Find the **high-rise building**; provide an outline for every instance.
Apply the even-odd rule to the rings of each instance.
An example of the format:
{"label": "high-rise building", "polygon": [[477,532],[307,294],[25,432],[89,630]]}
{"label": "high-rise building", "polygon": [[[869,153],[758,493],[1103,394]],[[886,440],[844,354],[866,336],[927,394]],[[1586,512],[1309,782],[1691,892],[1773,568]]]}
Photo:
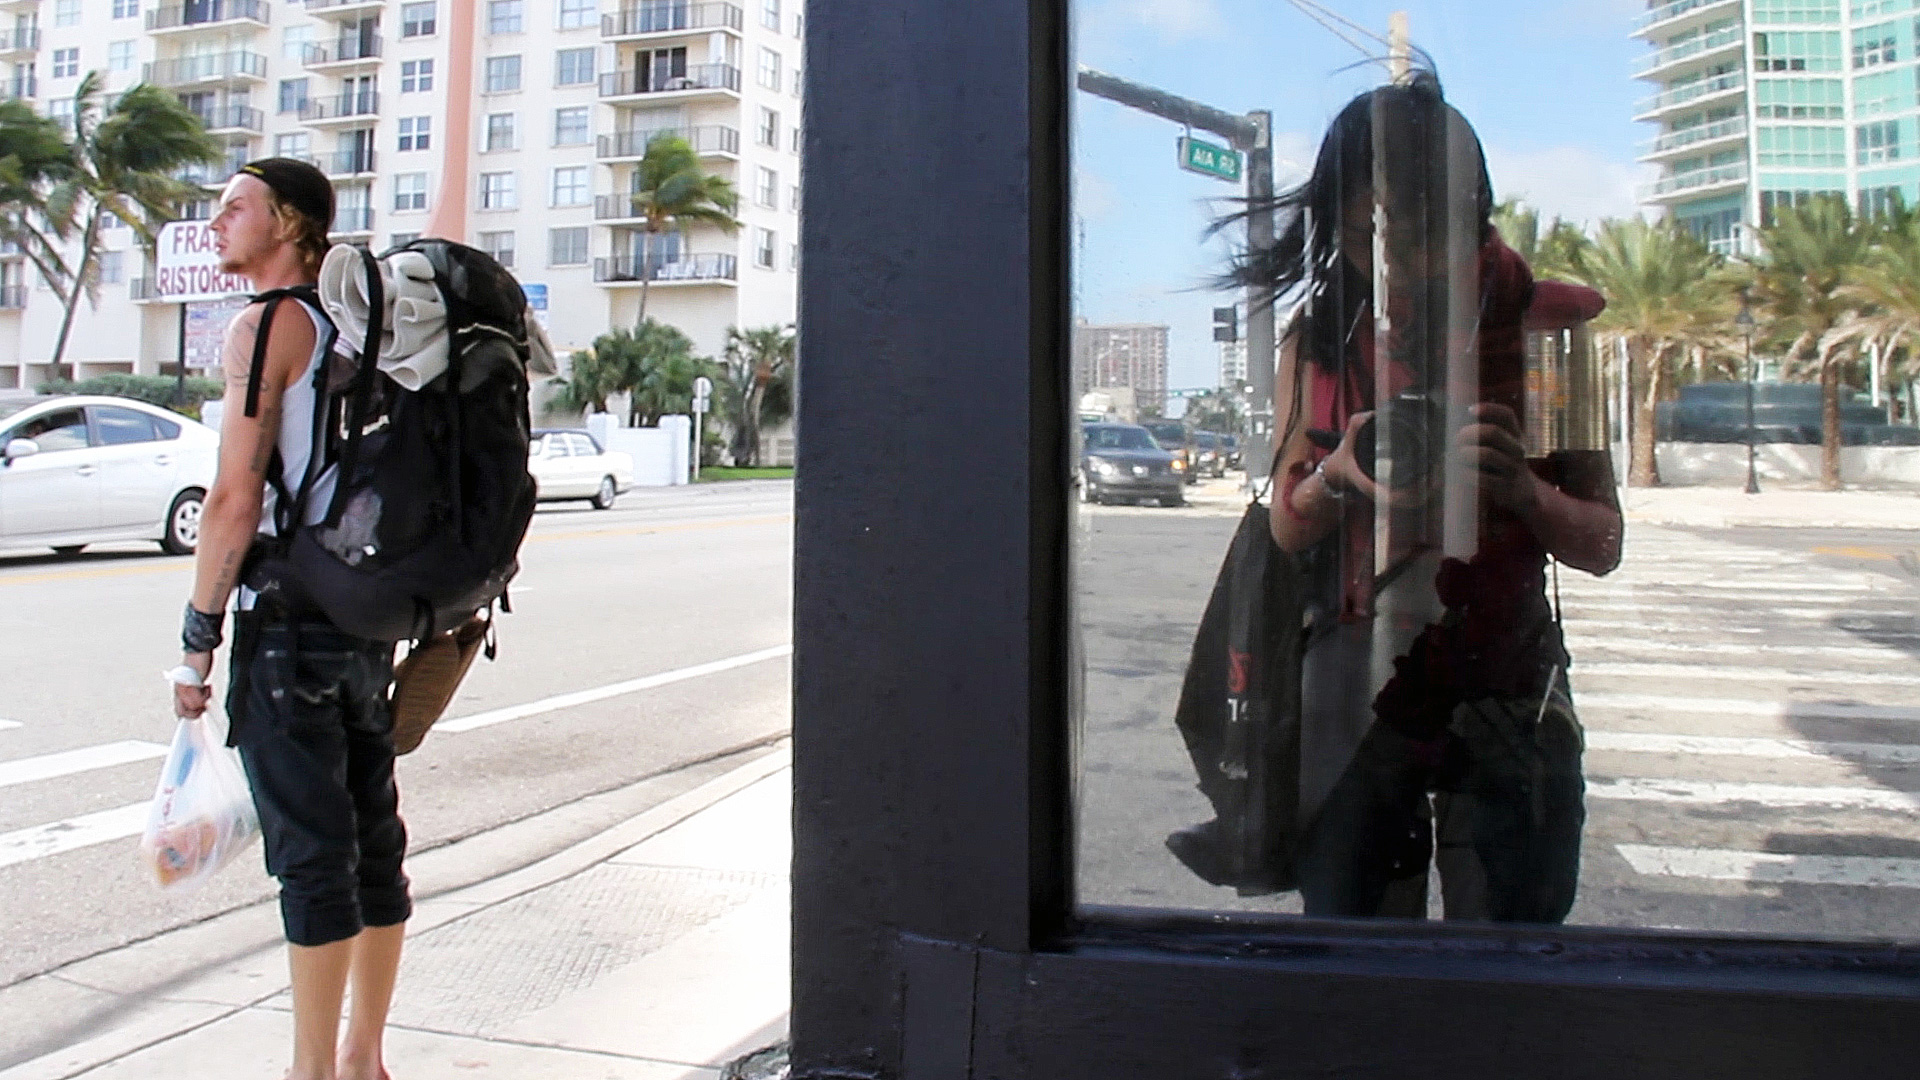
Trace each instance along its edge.
{"label": "high-rise building", "polygon": [[1145,414],[1164,414],[1167,398],[1168,352],[1169,328],[1164,325],[1132,324],[1095,325],[1082,322],[1074,329],[1074,396],[1076,401],[1091,389],[1126,387],[1134,389],[1137,406]]}
{"label": "high-rise building", "polygon": [[[19,98],[70,124],[75,90],[86,71],[101,71],[107,96],[144,80],[176,93],[226,151],[221,165],[188,174],[207,194],[181,214],[206,218],[222,184],[240,162],[273,154],[310,159],[334,181],[338,206],[333,239],[382,249],[432,230],[488,250],[527,283],[546,285],[548,332],[560,350],[583,347],[610,327],[634,325],[641,311],[684,330],[709,355],[722,350],[726,328],[788,323],[794,319],[800,186],[802,0],[0,0],[0,98]],[[97,306],[83,305],[65,355],[77,375],[156,372],[177,358],[179,306],[151,302],[147,257],[128,228],[108,231]],[[648,140],[665,131],[686,137],[706,169],[731,180],[740,198],[738,231],[685,222],[649,234],[632,190]],[[0,251],[0,391],[45,382],[61,318],[59,299],[15,252]]]}
{"label": "high-rise building", "polygon": [[1224,390],[1240,391],[1247,385],[1249,374],[1246,342],[1244,338],[1236,341],[1219,343],[1220,364],[1219,379],[1219,387]]}
{"label": "high-rise building", "polygon": [[1634,73],[1657,89],[1637,106],[1636,119],[1659,125],[1658,134],[1642,146],[1642,161],[1659,164],[1663,175],[1642,193],[1643,201],[1666,208],[1675,219],[1722,251],[1748,250],[1754,225],[1769,220],[1775,206],[1800,204],[1821,193],[1842,196],[1861,213],[1876,214],[1897,203],[1920,207],[1920,84],[1914,62],[1920,41],[1920,0],[1664,0],[1649,5],[1632,32],[1652,45]]}

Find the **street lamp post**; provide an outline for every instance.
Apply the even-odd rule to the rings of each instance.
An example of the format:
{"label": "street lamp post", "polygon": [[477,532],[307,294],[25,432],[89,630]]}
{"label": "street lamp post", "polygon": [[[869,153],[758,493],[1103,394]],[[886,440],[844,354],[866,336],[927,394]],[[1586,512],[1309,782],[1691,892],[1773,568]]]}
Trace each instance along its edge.
{"label": "street lamp post", "polygon": [[1752,353],[1752,339],[1756,325],[1748,295],[1742,290],[1741,307],[1735,321],[1743,334],[1746,384],[1745,393],[1747,460],[1747,475],[1745,493],[1751,495],[1760,493],[1757,478],[1755,412],[1755,376]]}

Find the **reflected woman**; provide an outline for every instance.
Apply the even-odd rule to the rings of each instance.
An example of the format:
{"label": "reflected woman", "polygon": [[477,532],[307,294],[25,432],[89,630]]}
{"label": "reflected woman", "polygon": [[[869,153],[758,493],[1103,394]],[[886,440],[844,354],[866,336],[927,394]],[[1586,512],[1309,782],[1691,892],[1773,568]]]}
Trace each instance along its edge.
{"label": "reflected woman", "polygon": [[1298,876],[1308,915],[1425,918],[1430,863],[1439,867],[1446,918],[1562,922],[1574,901],[1583,815],[1580,736],[1566,676],[1568,657],[1546,584],[1549,559],[1601,576],[1618,564],[1623,532],[1606,451],[1527,448],[1527,343],[1530,334],[1574,326],[1598,314],[1605,301],[1586,288],[1536,279],[1492,227],[1493,196],[1479,140],[1429,74],[1358,97],[1333,121],[1308,182],[1274,200],[1280,238],[1270,258],[1248,258],[1235,269],[1238,283],[1300,300],[1279,350],[1273,539],[1304,568],[1309,626],[1302,667]]}

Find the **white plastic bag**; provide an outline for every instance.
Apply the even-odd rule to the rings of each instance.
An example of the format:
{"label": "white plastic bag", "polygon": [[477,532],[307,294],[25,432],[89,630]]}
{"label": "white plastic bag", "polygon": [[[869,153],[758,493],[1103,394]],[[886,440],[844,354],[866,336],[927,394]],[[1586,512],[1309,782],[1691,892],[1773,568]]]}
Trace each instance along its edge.
{"label": "white plastic bag", "polygon": [[187,889],[198,885],[226,865],[260,834],[258,819],[238,752],[223,745],[224,737],[205,718],[179,721],[150,809],[147,825],[139,848],[142,859],[163,889]]}

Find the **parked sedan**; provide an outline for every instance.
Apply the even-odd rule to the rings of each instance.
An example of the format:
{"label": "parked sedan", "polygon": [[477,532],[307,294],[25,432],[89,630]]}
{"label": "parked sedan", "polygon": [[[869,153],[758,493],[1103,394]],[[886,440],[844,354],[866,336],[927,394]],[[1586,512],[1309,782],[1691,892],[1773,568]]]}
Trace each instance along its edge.
{"label": "parked sedan", "polygon": [[153,539],[169,554],[189,554],[197,546],[203,502],[217,469],[219,436],[213,429],[171,411],[130,399],[99,396],[66,396],[0,402],[0,549],[47,548],[69,555],[92,543]]}
{"label": "parked sedan", "polygon": [[624,452],[605,450],[588,432],[573,430],[536,430],[530,449],[529,469],[536,482],[538,499],[542,501],[588,499],[597,510],[612,507],[617,495],[632,488],[634,469],[632,458]]}
{"label": "parked sedan", "polygon": [[1184,503],[1183,484],[1184,466],[1173,454],[1162,448],[1145,428],[1128,424],[1102,423],[1083,425],[1082,477],[1082,497],[1086,502],[1101,503],[1122,499],[1134,501],[1155,500],[1169,507]]}

